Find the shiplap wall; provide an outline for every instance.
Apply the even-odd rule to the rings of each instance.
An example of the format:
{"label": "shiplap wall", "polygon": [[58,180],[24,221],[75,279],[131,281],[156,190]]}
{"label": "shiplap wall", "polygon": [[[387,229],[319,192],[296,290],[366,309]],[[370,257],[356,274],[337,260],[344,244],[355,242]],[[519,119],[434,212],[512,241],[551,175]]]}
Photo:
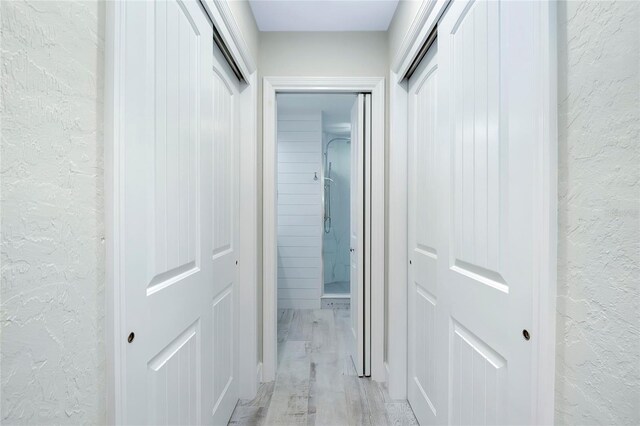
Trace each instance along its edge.
{"label": "shiplap wall", "polygon": [[278,302],[278,308],[319,309],[320,305],[322,278],[322,174],[322,125],[321,112],[311,114],[289,115],[279,114],[278,119]]}

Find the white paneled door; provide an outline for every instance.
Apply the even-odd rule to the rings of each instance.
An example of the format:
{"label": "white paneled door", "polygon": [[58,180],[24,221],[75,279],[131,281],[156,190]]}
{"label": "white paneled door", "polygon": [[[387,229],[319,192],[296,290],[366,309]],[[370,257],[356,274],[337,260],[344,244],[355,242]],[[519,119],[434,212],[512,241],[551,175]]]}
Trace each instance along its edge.
{"label": "white paneled door", "polygon": [[191,0],[126,3],[121,6],[123,28],[119,28],[123,45],[122,70],[118,71],[123,84],[116,100],[124,121],[119,135],[124,142],[120,158],[122,166],[118,173],[122,193],[121,210],[116,213],[121,219],[121,267],[124,290],[121,301],[124,312],[122,328],[122,421],[127,424],[226,424],[237,400],[237,311],[238,179],[238,84],[213,43],[212,27],[199,2]]}
{"label": "white paneled door", "polygon": [[539,201],[541,126],[539,106],[541,97],[537,64],[541,49],[536,40],[537,2],[485,1],[455,1],[438,24],[437,40],[409,81],[409,314],[409,400],[421,424],[525,424],[533,422],[536,405],[534,393],[537,370],[535,346],[531,342],[538,337],[533,313],[539,276],[540,236],[534,232],[542,214]]}
{"label": "white paneled door", "polygon": [[422,424],[446,423],[446,415],[436,409],[438,393],[436,389],[443,378],[437,375],[446,375],[446,369],[440,372],[435,361],[438,356],[445,357],[448,349],[447,341],[448,313],[438,301],[443,290],[438,285],[437,267],[439,250],[446,233],[439,226],[438,215],[444,214],[440,201],[442,189],[439,185],[438,173],[444,172],[436,157],[437,101],[438,76],[437,57],[437,47],[434,42],[409,82],[409,128],[408,173],[409,177],[408,194],[408,210],[409,214],[408,231],[409,257],[408,320],[408,398],[417,417]]}

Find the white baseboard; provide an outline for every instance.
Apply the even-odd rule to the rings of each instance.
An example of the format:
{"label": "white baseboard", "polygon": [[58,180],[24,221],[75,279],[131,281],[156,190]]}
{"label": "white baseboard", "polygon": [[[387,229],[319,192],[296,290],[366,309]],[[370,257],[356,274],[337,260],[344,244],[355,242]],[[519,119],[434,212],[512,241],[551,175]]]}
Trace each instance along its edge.
{"label": "white baseboard", "polygon": [[263,375],[262,373],[263,367],[263,363],[261,362],[259,362],[257,366],[256,375],[257,373],[257,381],[258,383],[262,383],[263,379]]}

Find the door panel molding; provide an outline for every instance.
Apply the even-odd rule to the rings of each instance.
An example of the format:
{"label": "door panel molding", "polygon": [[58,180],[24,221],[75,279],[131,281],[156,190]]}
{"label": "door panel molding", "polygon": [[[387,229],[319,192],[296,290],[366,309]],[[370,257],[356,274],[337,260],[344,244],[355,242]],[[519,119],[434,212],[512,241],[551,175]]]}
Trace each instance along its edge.
{"label": "door panel molding", "polygon": [[277,347],[276,343],[277,327],[277,287],[276,168],[277,160],[276,125],[276,92],[281,93],[309,92],[316,93],[328,92],[339,93],[371,93],[372,124],[371,153],[372,180],[371,243],[371,307],[371,375],[374,380],[382,381],[386,379],[384,364],[384,319],[385,241],[384,168],[385,138],[384,127],[385,83],[382,77],[264,77],[263,82],[263,351],[262,378],[265,382],[274,380],[277,366]]}
{"label": "door panel molding", "polygon": [[[531,27],[536,60],[535,65],[539,78],[536,82],[535,114],[539,117],[536,135],[539,142],[534,154],[536,177],[532,185],[536,208],[534,226],[539,237],[533,249],[537,272],[533,296],[534,322],[538,337],[528,343],[534,345],[533,358],[537,370],[533,372],[532,409],[531,422],[543,424],[553,424],[555,363],[555,334],[557,211],[557,133],[556,4],[552,2],[536,2],[533,10]],[[389,391],[392,398],[403,398],[407,396],[407,273],[409,260],[407,246],[407,125],[408,85],[405,75],[428,36],[436,27],[449,2],[435,0],[423,3],[417,16],[392,64],[390,95],[390,145],[394,148],[389,150],[389,292],[388,379]],[[489,259],[472,259],[477,266],[461,262],[468,259],[463,256],[457,261],[452,260],[452,267],[465,274],[485,279],[485,284],[494,284],[502,290],[508,290],[501,282],[513,280],[508,276],[503,276],[500,267],[486,267]],[[495,270],[496,274],[486,274]]]}
{"label": "door panel molding", "polygon": [[[107,424],[123,424],[128,392],[125,385],[127,338],[129,331],[124,328],[125,300],[123,277],[124,256],[123,249],[124,236],[122,210],[124,204],[123,177],[125,137],[124,124],[128,114],[126,102],[125,68],[132,58],[126,51],[139,35],[151,36],[152,28],[143,24],[126,31],[128,20],[140,18],[139,12],[132,18],[133,4],[128,2],[108,2],[106,8],[105,47],[105,232],[106,258],[106,329],[105,334],[107,386]],[[247,311],[237,322],[240,338],[237,360],[240,372],[237,378],[241,398],[252,398],[257,390],[259,366],[257,344],[257,220],[257,77],[255,63],[225,1],[204,0],[200,2],[188,0],[180,3],[179,7],[184,10],[188,2],[204,9],[206,18],[221,34],[246,82],[240,85],[239,101],[243,121],[239,131],[242,162],[241,177],[240,221],[246,224],[240,229],[239,259],[242,264],[235,294]],[[172,283],[198,273],[200,253],[195,255],[186,249],[187,259],[178,258],[180,266],[158,275],[146,295],[162,296],[164,290],[171,290]],[[202,261],[211,257],[202,252]],[[145,337],[137,334],[135,340]],[[188,248],[192,245],[185,239]]]}

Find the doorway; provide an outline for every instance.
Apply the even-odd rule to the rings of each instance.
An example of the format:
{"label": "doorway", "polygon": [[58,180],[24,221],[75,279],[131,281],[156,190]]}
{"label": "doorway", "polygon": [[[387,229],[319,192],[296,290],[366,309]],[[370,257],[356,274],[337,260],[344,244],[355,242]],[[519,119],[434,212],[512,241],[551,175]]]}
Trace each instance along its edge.
{"label": "doorway", "polygon": [[363,181],[351,175],[351,111],[357,99],[357,94],[299,93],[277,94],[278,196],[278,309],[350,308],[350,229],[351,195],[357,197],[358,191],[353,191],[351,187]]}
{"label": "doorway", "polygon": [[[351,336],[350,351],[358,376],[371,376],[380,381],[384,380],[383,366],[384,310],[383,288],[384,266],[384,134],[383,79],[325,78],[264,78],[264,89],[264,168],[263,215],[264,219],[263,352],[262,380],[268,382],[275,378],[278,356],[278,309],[319,309],[324,295],[329,304],[337,298],[349,301]],[[343,110],[335,125],[342,124],[342,129],[322,129],[322,110],[310,111],[314,97],[321,94],[344,100]],[[341,241],[332,247],[339,258],[335,263],[324,263],[324,236],[333,232]],[[343,191],[348,177],[349,191],[339,192],[336,164],[345,160],[336,149],[338,143],[349,150],[349,170],[340,169]],[[301,134],[302,126],[309,126],[304,138],[316,138],[317,143],[292,144]],[[339,281],[348,282],[349,294],[331,292]],[[281,117],[278,113],[281,101],[285,112]],[[348,247],[348,256],[339,249]],[[299,107],[291,109],[297,100]],[[295,199],[302,203],[296,207]],[[325,114],[328,123],[333,121]]]}
{"label": "doorway", "polygon": [[357,376],[369,375],[369,339],[366,335],[368,328],[370,304],[367,296],[370,292],[365,275],[368,265],[366,241],[370,218],[366,216],[368,199],[364,188],[370,186],[364,163],[371,146],[367,141],[370,109],[364,100],[370,95],[349,93],[285,93],[276,95],[277,123],[276,139],[277,147],[277,306],[279,318],[293,313],[294,317],[304,316],[312,310],[322,308],[344,310],[349,321],[349,331],[346,342]]}

